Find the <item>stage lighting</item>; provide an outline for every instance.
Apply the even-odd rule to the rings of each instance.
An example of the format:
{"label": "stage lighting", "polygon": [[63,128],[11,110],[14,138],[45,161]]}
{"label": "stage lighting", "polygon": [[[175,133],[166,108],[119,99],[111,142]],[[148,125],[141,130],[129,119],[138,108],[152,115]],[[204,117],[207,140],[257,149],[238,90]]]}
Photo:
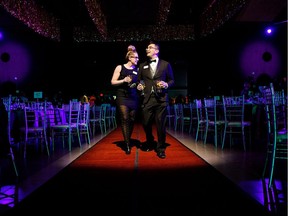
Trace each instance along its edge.
{"label": "stage lighting", "polygon": [[267,27],[265,31],[266,35],[272,35],[273,31],[272,27]]}
{"label": "stage lighting", "polygon": [[280,22],[274,23],[266,28],[265,30],[265,34],[268,36],[275,34],[277,30],[278,27],[279,29],[279,25],[282,24],[286,24],[287,22],[287,20],[285,20]]}
{"label": "stage lighting", "polygon": [[272,29],[270,28],[269,28],[265,31],[269,34],[271,34],[272,33]]}

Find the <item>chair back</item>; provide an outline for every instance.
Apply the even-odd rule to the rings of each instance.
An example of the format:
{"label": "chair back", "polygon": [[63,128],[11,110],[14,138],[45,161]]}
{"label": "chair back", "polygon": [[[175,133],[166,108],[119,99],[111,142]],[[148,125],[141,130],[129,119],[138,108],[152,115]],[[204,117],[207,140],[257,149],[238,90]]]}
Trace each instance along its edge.
{"label": "chair back", "polygon": [[49,155],[50,155],[47,137],[47,127],[48,123],[47,114],[47,109],[46,102],[47,101],[43,102],[43,106],[36,106],[30,107],[32,106],[26,106],[24,109],[24,118],[25,124],[24,128],[19,129],[24,133],[25,140],[24,151],[24,157],[26,157],[26,147],[29,141],[33,139],[38,140],[40,137],[40,141],[44,142],[46,147],[47,153]]}
{"label": "chair back", "polygon": [[55,108],[55,120],[56,124],[55,125],[51,125],[50,132],[51,130],[52,146],[53,151],[54,149],[55,142],[54,141],[56,136],[62,136],[63,146],[64,148],[64,137],[67,136],[68,138],[68,147],[70,152],[72,149],[72,141],[74,141],[73,136],[78,136],[78,142],[80,147],[81,145],[81,141],[79,128],[81,105],[80,101],[78,101],[70,100],[69,104],[65,104],[63,105],[63,109],[61,108]]}
{"label": "chair back", "polygon": [[176,124],[174,125],[175,129],[174,127],[175,130],[180,129],[183,133],[184,125],[184,120],[183,116],[184,118],[183,109],[183,105],[182,103],[178,103],[173,105],[174,109],[175,121]]}
{"label": "chair back", "polygon": [[280,92],[275,93],[273,83],[269,83],[271,84],[263,87],[262,92],[264,99],[265,112],[267,127],[267,154],[262,176],[265,177],[266,173],[268,173],[268,177],[269,179],[268,183],[268,187],[271,188],[274,176],[275,162],[277,160],[288,160],[287,130],[286,120],[287,112],[287,105],[285,101],[281,96]]}
{"label": "chair back", "polygon": [[169,129],[170,128],[175,125],[175,119],[174,108],[173,106],[175,105],[169,104],[167,107],[167,113],[166,118]]}
{"label": "chair back", "polygon": [[206,131],[207,126],[208,128],[208,121],[207,116],[205,110],[204,101],[203,103],[202,99],[195,99],[196,108],[197,118],[197,127],[195,139],[196,143],[198,141],[200,136],[201,136],[201,139],[204,139],[204,143],[206,143],[206,139],[205,141],[206,136],[204,134]]}
{"label": "chair back", "polygon": [[110,115],[111,114],[110,116],[112,124],[112,128],[115,129],[117,126],[117,117],[116,119],[117,111],[117,107],[115,106],[111,106],[110,111],[111,111]]}
{"label": "chair back", "polygon": [[238,96],[224,96],[223,94],[222,99],[223,103],[224,117],[225,125],[223,138],[222,143],[222,148],[224,148],[225,140],[227,134],[231,135],[230,136],[230,148],[232,144],[232,135],[241,134],[242,136],[242,142],[244,150],[245,152],[246,150],[246,131],[244,130],[248,129],[249,135],[249,143],[251,143],[251,125],[252,125],[251,121],[245,121],[245,99],[244,95]]}
{"label": "chair back", "polygon": [[100,105],[101,117],[101,123],[103,131],[103,133],[106,133],[107,131],[107,122],[106,118],[107,112],[107,104],[102,104]]}
{"label": "chair back", "polygon": [[98,125],[100,129],[101,133],[102,134],[106,133],[106,106],[104,105],[94,105],[93,107],[92,105],[90,119],[89,121],[92,126],[90,130],[90,134],[93,136],[95,135],[96,129],[96,125]]}
{"label": "chair back", "polygon": [[235,122],[235,124],[238,123],[240,123],[244,121],[244,109],[245,111],[244,102],[244,95],[240,96],[223,96],[223,100],[224,116],[225,121],[230,123]]}
{"label": "chair back", "polygon": [[212,122],[216,122],[217,121],[216,102],[216,98],[214,97],[212,98],[204,98],[205,113],[206,113],[208,120],[208,121]]}
{"label": "chair back", "polygon": [[[14,171],[17,178],[19,175],[18,170],[18,166],[17,168],[16,163],[14,155],[14,151],[12,147],[12,146],[14,143],[15,145],[14,140],[11,135],[12,121],[11,115],[12,107],[12,97],[10,94],[8,97],[2,98],[2,102],[4,107],[2,107],[0,108],[4,110],[1,110],[1,112],[7,112],[7,120],[5,114],[1,115],[4,118],[0,120],[3,121],[7,121],[7,123],[8,124],[4,123],[0,125],[7,125],[7,128],[1,128],[3,135],[7,130],[7,140],[3,137],[2,141],[6,142],[7,141],[9,142],[7,143],[1,143],[1,145],[8,144],[9,146],[9,154],[11,158],[14,169]],[[0,105],[2,106],[2,104]]]}
{"label": "chair back", "polygon": [[213,133],[214,135],[214,144],[217,148],[219,136],[221,141],[222,141],[223,137],[223,130],[225,122],[222,115],[223,111],[223,104],[221,103],[218,104],[217,101],[218,96],[214,96],[213,98],[204,98],[204,102],[206,119],[208,123],[207,124],[205,135],[206,136],[205,141],[205,143],[209,132]]}
{"label": "chair back", "polygon": [[77,128],[79,123],[80,116],[81,104],[79,101],[72,101],[72,99],[69,103],[69,113],[68,118],[69,126],[72,127]]}
{"label": "chair back", "polygon": [[90,104],[87,102],[83,103],[82,103],[80,108],[79,119],[79,124],[83,124],[88,125],[90,117]]}
{"label": "chair back", "polygon": [[195,116],[193,116],[194,112],[193,114],[193,109],[195,109],[195,107],[193,107],[193,103],[192,102],[188,102],[190,103],[183,104],[183,130],[185,130],[185,126],[188,126],[188,131],[189,135],[191,132],[192,134],[193,120],[196,120],[192,118]]}
{"label": "chair back", "polygon": [[106,113],[105,117],[106,123],[107,128],[112,129],[114,129],[116,126],[117,125],[116,120],[116,106],[112,106],[111,104],[104,104],[102,105],[106,107]]}
{"label": "chair back", "polygon": [[79,130],[79,134],[85,136],[85,139],[88,144],[90,144],[90,124],[89,126],[90,118],[90,106],[89,102],[85,102],[81,104],[79,116],[79,125],[78,123]]}

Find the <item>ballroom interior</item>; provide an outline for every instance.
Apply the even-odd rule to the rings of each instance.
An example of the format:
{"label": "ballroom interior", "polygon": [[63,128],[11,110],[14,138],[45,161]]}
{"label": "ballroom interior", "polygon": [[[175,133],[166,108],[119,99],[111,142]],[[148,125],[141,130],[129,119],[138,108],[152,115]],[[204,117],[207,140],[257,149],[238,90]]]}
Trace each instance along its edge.
{"label": "ballroom interior", "polygon": [[[160,0],[125,0],[121,1],[105,0],[40,0],[26,1],[2,0],[0,4],[0,97],[16,96],[39,102],[55,100],[61,92],[61,103],[67,104],[71,100],[81,100],[83,95],[96,97],[98,105],[115,99],[115,90],[111,84],[111,78],[116,65],[124,63],[128,45],[134,45],[139,55],[139,63],[146,61],[146,46],[151,39],[160,43],[160,57],[170,62],[174,72],[175,84],[169,91],[169,95],[173,102],[179,97],[189,103],[198,99],[240,95],[244,83],[248,81],[254,84],[256,88],[274,83],[275,90],[283,90],[287,99],[287,0],[281,0],[224,0],[195,0],[190,1]],[[241,149],[222,149],[213,145],[211,140],[205,145],[197,143],[193,134],[169,127],[168,132],[185,146],[198,155],[272,212],[272,216],[284,216],[283,212],[287,213],[287,186],[281,182],[280,190],[281,194],[276,207],[263,199],[270,196],[262,187],[263,182],[253,179],[261,175],[264,156],[263,147],[249,149],[245,152]],[[44,154],[38,157],[21,161],[19,168],[25,169],[25,181],[19,183],[23,189],[22,199],[44,182],[49,180],[54,174],[67,166],[91,148],[86,144],[80,149],[74,146],[72,151],[58,149],[50,159]],[[116,128],[109,128],[104,135],[99,132],[92,139],[93,146]],[[257,128],[262,131],[253,138],[257,146],[263,143],[262,121]],[[285,171],[283,180],[287,181],[287,172]],[[281,213],[273,212],[280,207]],[[281,167],[288,168],[285,164]]]}

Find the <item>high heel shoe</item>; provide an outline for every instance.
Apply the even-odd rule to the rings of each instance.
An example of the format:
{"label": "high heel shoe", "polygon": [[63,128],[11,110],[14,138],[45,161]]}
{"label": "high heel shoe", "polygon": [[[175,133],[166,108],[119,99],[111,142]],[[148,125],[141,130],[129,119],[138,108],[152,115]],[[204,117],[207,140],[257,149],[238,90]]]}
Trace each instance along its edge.
{"label": "high heel shoe", "polygon": [[126,145],[126,149],[125,153],[128,154],[132,153],[131,152],[130,144],[127,143]]}

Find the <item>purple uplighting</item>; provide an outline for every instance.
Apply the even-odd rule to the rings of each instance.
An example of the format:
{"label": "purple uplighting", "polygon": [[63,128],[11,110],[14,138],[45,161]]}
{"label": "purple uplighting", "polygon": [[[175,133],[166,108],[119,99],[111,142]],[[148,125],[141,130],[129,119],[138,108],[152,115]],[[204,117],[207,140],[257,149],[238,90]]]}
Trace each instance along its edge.
{"label": "purple uplighting", "polygon": [[0,41],[4,39],[4,35],[3,32],[0,31]]}
{"label": "purple uplighting", "polygon": [[242,51],[240,55],[240,65],[242,72],[245,77],[248,77],[252,75],[255,76],[256,80],[260,75],[267,75],[271,78],[273,78],[280,74],[280,58],[278,50],[276,49],[274,45],[266,41],[257,41],[247,45]]}
{"label": "purple uplighting", "polygon": [[0,70],[1,82],[6,82],[10,81],[13,82],[17,82],[17,83],[25,81],[25,79],[28,75],[30,71],[31,63],[30,54],[27,49],[22,45],[18,43],[12,42],[8,42],[4,44],[0,44]]}

